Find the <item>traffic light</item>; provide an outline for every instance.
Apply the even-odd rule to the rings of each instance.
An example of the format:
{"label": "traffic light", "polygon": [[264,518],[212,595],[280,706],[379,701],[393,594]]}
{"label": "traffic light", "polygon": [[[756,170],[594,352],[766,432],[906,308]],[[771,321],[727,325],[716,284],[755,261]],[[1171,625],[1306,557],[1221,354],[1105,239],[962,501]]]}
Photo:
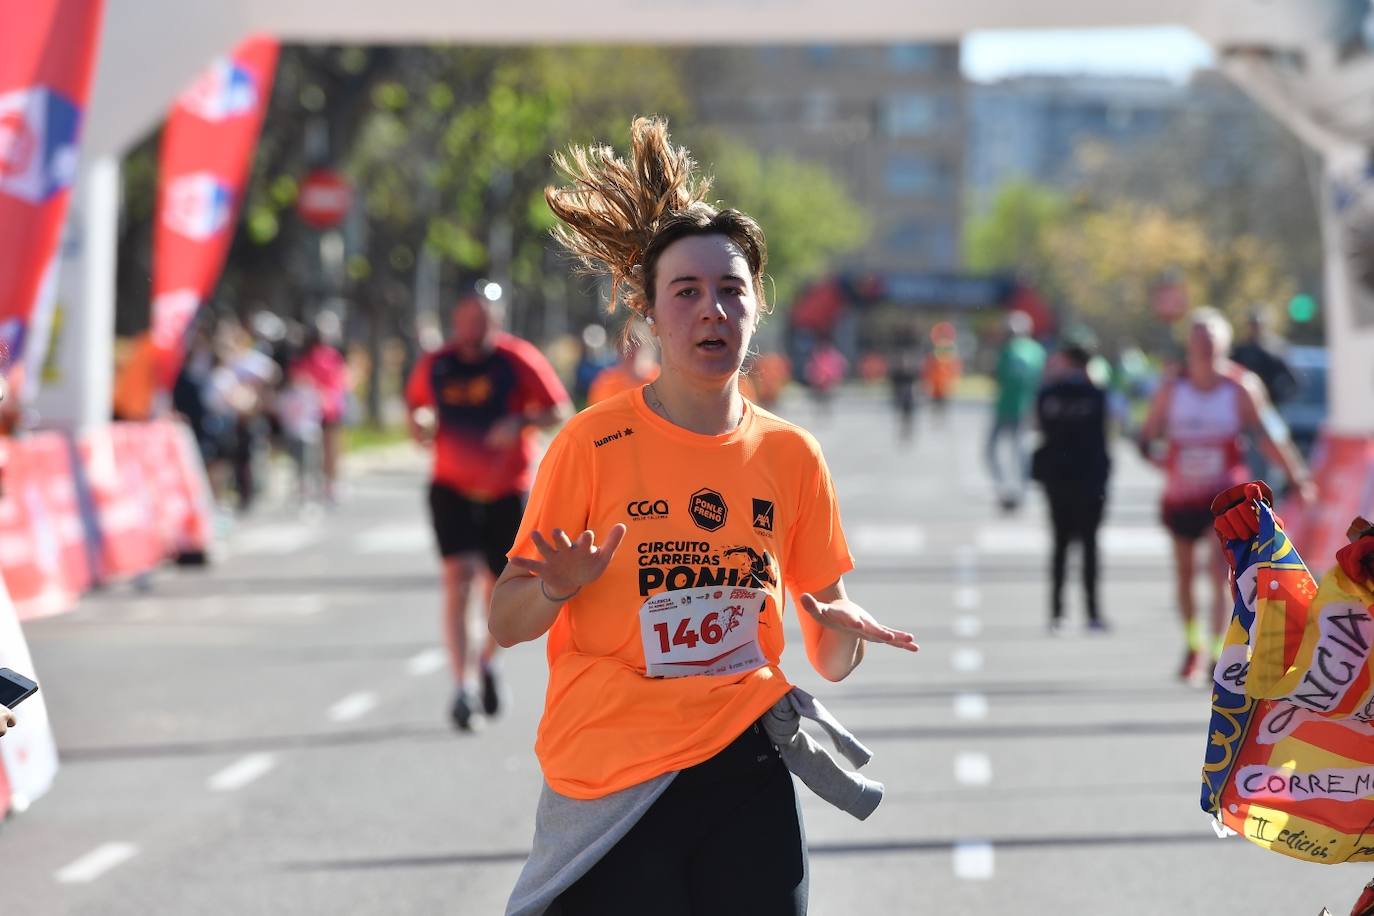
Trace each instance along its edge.
{"label": "traffic light", "polygon": [[1305,293],[1299,293],[1292,298],[1288,306],[1288,313],[1291,320],[1296,323],[1307,323],[1315,317],[1317,309],[1317,303],[1313,296]]}

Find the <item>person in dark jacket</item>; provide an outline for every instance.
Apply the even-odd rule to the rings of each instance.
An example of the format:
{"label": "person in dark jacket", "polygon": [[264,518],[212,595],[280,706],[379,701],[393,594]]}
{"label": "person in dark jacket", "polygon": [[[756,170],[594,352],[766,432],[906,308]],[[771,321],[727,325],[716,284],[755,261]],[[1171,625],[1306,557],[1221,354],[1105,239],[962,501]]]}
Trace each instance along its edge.
{"label": "person in dark jacket", "polygon": [[1050,632],[1057,632],[1063,627],[1063,593],[1068,547],[1075,541],[1082,543],[1082,569],[1089,630],[1102,631],[1107,628],[1099,609],[1097,533],[1103,518],[1110,467],[1107,440],[1108,411],[1106,393],[1090,380],[1087,369],[1092,356],[1084,346],[1068,345],[1056,354],[1050,379],[1038,394],[1035,411],[1043,441],[1033,460],[1034,477],[1044,486],[1050,507],[1053,530],[1052,577]]}
{"label": "person in dark jacket", "polygon": [[1250,313],[1248,324],[1249,337],[1232,349],[1231,359],[1257,375],[1263,383],[1270,400],[1277,407],[1297,393],[1298,379],[1282,354],[1282,342],[1271,332],[1269,312],[1262,308],[1257,308]]}

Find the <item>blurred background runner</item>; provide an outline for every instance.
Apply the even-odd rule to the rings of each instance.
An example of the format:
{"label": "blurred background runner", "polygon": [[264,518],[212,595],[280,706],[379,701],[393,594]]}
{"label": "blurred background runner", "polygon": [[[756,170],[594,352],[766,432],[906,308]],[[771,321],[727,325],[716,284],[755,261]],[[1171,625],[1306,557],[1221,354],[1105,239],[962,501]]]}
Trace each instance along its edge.
{"label": "blurred background runner", "polygon": [[413,438],[434,450],[428,500],[442,571],[444,632],[456,687],[450,715],[456,729],[469,730],[478,705],[487,717],[500,713],[503,691],[493,662],[498,646],[484,627],[474,671],[469,614],[475,584],[482,583],[479,598],[484,625],[493,583],[506,566],[506,557],[520,525],[536,452],[535,431],[554,426],[572,413],[568,395],[545,357],[532,344],[502,331],[499,305],[476,292],[465,295],[452,310],[452,336],[444,347],[424,355],[417,363],[405,388]]}

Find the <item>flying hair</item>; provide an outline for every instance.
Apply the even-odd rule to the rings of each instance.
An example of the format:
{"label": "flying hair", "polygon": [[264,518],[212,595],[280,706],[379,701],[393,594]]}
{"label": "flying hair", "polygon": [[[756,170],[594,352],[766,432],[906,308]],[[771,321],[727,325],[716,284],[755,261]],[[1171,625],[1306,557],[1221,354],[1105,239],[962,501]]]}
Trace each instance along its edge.
{"label": "flying hair", "polygon": [[607,145],[575,146],[553,157],[555,169],[567,184],[545,189],[546,202],[561,223],[552,230],[555,238],[588,272],[609,274],[612,286],[608,311],[614,312],[621,301],[635,314],[645,318],[653,304],[655,271],[659,255],[673,242],[689,236],[716,234],[727,236],[740,247],[750,268],[756,293],[762,305],[762,275],[767,256],[763,233],[754,220],[736,209],[719,210],[704,200],[712,182],[698,174],[689,150],[672,145],[664,119],[639,117],[631,124],[631,148],[628,162]]}

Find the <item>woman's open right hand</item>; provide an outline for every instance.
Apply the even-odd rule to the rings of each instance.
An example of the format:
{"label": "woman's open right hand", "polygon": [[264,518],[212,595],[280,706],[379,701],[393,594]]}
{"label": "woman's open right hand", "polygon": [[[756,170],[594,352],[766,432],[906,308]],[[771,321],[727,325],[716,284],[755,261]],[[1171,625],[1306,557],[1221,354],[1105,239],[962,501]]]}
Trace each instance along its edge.
{"label": "woman's open right hand", "polygon": [[594,531],[586,530],[574,541],[561,529],[555,528],[549,540],[538,531],[533,532],[532,539],[543,560],[533,560],[521,557],[512,557],[510,563],[517,568],[542,579],[547,592],[558,596],[569,595],[602,575],[619,546],[627,530],[623,523],[613,526],[601,545],[596,544]]}

